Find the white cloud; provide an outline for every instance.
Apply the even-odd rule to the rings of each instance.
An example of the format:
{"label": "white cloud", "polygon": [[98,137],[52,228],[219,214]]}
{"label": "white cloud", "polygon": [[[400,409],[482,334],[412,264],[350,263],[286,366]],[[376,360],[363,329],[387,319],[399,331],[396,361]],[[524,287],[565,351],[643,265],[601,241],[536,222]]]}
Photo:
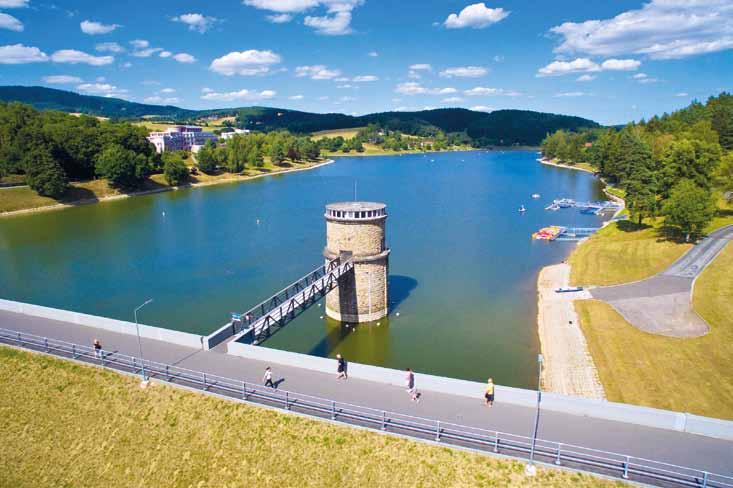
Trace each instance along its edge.
{"label": "white cloud", "polygon": [[509,12],[501,8],[487,8],[484,2],[468,5],[459,14],[451,13],[444,22],[445,27],[451,29],[471,27],[472,28],[483,28],[500,21],[508,16]]}
{"label": "white cloud", "polygon": [[151,56],[156,53],[164,51],[164,48],[155,47],[151,47],[149,41],[140,39],[136,39],[129,42],[135,48],[131,54],[133,57],[146,58]]}
{"label": "white cloud", "polygon": [[373,57],[377,57],[379,56],[378,52],[374,51],[372,51],[368,53],[368,56]]}
{"label": "white cloud", "polygon": [[596,63],[587,58],[578,58],[572,61],[555,61],[538,70],[538,76],[550,76],[592,71],[600,71],[600,66]]}
{"label": "white cloud", "polygon": [[353,88],[353,85],[349,84],[343,84],[341,85],[337,85],[336,88],[339,89],[346,89]]}
{"label": "white cloud", "polygon": [[604,61],[601,65],[601,70],[618,71],[632,71],[637,69],[642,64],[639,61],[631,59],[609,59]]}
{"label": "white cloud", "polygon": [[318,7],[324,7],[327,15],[317,16],[305,16],[304,25],[314,28],[318,33],[326,35],[344,35],[352,32],[350,25],[354,8],[363,4],[365,0],[243,0],[244,4],[256,8],[273,12],[280,15],[268,15],[268,21],[276,23],[282,23],[290,21],[293,14],[300,13]]}
{"label": "white cloud", "polygon": [[676,94],[675,93],[675,97],[688,97],[689,95],[688,93],[684,92],[680,92]]}
{"label": "white cloud", "polygon": [[151,96],[144,98],[144,102],[154,104],[170,104],[179,103],[181,100],[177,97],[163,97],[157,95]]}
{"label": "white cloud", "polygon": [[43,77],[43,82],[50,84],[70,84],[81,83],[84,81],[80,78],[75,76],[65,75],[51,75]]}
{"label": "white cloud", "polygon": [[0,8],[23,8],[28,7],[28,0],[0,0]]}
{"label": "white cloud", "polygon": [[172,93],[174,93],[177,91],[173,88],[165,88],[161,90],[160,89],[160,93],[168,94]]}
{"label": "white cloud", "polygon": [[136,39],[129,42],[135,49],[144,49],[150,47],[150,45],[149,41],[140,39]]}
{"label": "white cloud", "polygon": [[212,61],[209,69],[215,72],[226,76],[239,75],[245,76],[264,75],[271,72],[272,66],[281,62],[281,57],[277,54],[271,51],[248,50],[240,52],[234,51]]}
{"label": "white cloud", "polygon": [[260,9],[283,13],[298,13],[314,7],[320,3],[319,0],[244,0],[243,3],[248,6],[254,7]]}
{"label": "white cloud", "polygon": [[492,107],[481,105],[476,105],[478,106],[474,106],[470,107],[470,110],[475,111],[486,112],[490,112],[494,110]]}
{"label": "white cloud", "polygon": [[206,90],[204,94],[200,97],[205,100],[216,101],[222,101],[227,102],[239,100],[249,100],[247,101],[270,99],[276,96],[276,92],[271,90],[264,90],[259,92],[242,89],[238,91],[226,92],[221,93],[209,90]]}
{"label": "white cloud", "polygon": [[320,96],[318,99],[318,100],[323,101],[325,101],[329,99],[329,96]]}
{"label": "white cloud", "polygon": [[272,23],[278,24],[290,22],[293,18],[293,16],[289,14],[284,13],[280,14],[270,15],[266,16],[267,20]]}
{"label": "white cloud", "polygon": [[588,58],[577,58],[571,61],[567,61],[557,60],[538,70],[537,77],[552,76],[557,76],[561,75],[587,72],[612,71],[627,71],[636,70],[641,65],[641,61],[630,59],[608,59],[599,64]]}
{"label": "white cloud", "polygon": [[302,95],[294,95],[287,98],[290,100],[301,100],[305,97]]}
{"label": "white cloud", "polygon": [[51,57],[51,60],[56,63],[79,64],[86,64],[94,66],[101,66],[110,64],[114,62],[114,56],[94,56],[81,51],[70,49],[64,49],[54,52]]}
{"label": "white cloud", "polygon": [[444,95],[456,93],[456,89],[451,87],[441,88],[427,88],[416,82],[405,82],[397,85],[394,92],[406,95],[419,95],[423,94],[430,95]]}
{"label": "white cloud", "polygon": [[454,67],[443,70],[438,74],[442,77],[450,78],[453,77],[472,78],[485,76],[488,72],[488,69],[478,66],[467,66],[463,67]]}
{"label": "white cloud", "polygon": [[178,53],[173,56],[173,59],[180,63],[188,64],[196,62],[196,58],[190,54],[186,53]]}
{"label": "white cloud", "polygon": [[133,64],[132,63],[128,61],[129,62],[125,62],[120,66],[123,68],[127,69],[133,66]]}
{"label": "white cloud", "polygon": [[331,16],[308,16],[304,18],[304,25],[314,28],[318,33],[326,35],[344,35],[349,34],[353,31],[350,27],[352,16],[351,11],[340,11]]}
{"label": "white cloud", "polygon": [[379,79],[377,76],[373,75],[361,75],[353,78],[352,81],[357,83],[362,82],[369,82],[378,81]]}
{"label": "white cloud", "polygon": [[24,30],[24,26],[22,22],[16,18],[8,14],[0,13],[0,29],[5,29],[17,32],[21,32]]}
{"label": "white cloud", "polygon": [[464,91],[464,95],[469,96],[503,96],[514,97],[521,96],[521,93],[513,90],[506,90],[498,88],[485,87],[478,86]]}
{"label": "white cloud", "polygon": [[172,18],[173,21],[183,23],[187,25],[189,30],[204,33],[212,27],[218,20],[214,17],[208,17],[198,13],[189,13],[187,14],[183,14]]}
{"label": "white cloud", "polygon": [[500,55],[495,55],[493,58],[494,62],[495,62],[499,63],[504,61],[505,60],[504,56]]}
{"label": "white cloud", "polygon": [[160,50],[159,57],[162,58],[168,58],[172,56],[174,54],[170,51],[165,50],[161,51]]}
{"label": "white cloud", "polygon": [[296,77],[308,77],[314,80],[324,80],[337,78],[341,75],[341,71],[337,69],[330,69],[323,65],[311,65],[307,66],[300,66],[296,67]]}
{"label": "white cloud", "polygon": [[585,74],[580,76],[576,79],[576,81],[581,82],[587,82],[592,81],[596,79],[596,77],[595,75]]}
{"label": "white cloud", "polygon": [[581,23],[567,22],[552,28],[551,32],[563,38],[555,51],[561,53],[583,52],[591,55],[608,56],[624,54],[645,54],[654,59],[672,59],[719,51],[733,48],[733,4],[728,0],[651,0],[640,9],[626,11],[610,19],[600,20],[589,20]]}
{"label": "white cloud", "polygon": [[442,100],[443,103],[458,103],[463,101],[464,99],[460,97],[454,96],[453,97],[449,97]]}
{"label": "white cloud", "polygon": [[342,96],[337,100],[332,103],[336,104],[340,104],[349,102],[357,100],[356,99],[356,98],[348,96]]}
{"label": "white cloud", "polygon": [[125,48],[115,42],[105,42],[96,44],[95,49],[100,52],[104,52],[121,53],[125,51]]}
{"label": "white cloud", "polygon": [[107,96],[107,97],[124,95],[127,91],[127,90],[119,88],[113,85],[105,83],[84,83],[75,87],[81,92],[93,95],[103,96]]}
{"label": "white cloud", "polygon": [[122,26],[115,24],[105,24],[98,22],[85,20],[80,23],[80,27],[83,33],[91,35],[97,35],[106,34],[111,32]]}
{"label": "white cloud", "polygon": [[418,64],[414,64],[409,66],[409,69],[414,71],[427,70],[431,70],[432,68],[433,67],[429,64],[425,63],[422,63]]}
{"label": "white cloud", "polygon": [[557,93],[553,96],[556,97],[561,97],[559,98],[566,97],[580,97],[588,95],[587,93],[580,91],[574,91],[572,92],[567,92]]}
{"label": "white cloud", "polygon": [[39,49],[35,47],[31,47],[20,44],[0,46],[0,64],[24,64],[38,62],[45,62],[49,59],[47,55]]}
{"label": "white cloud", "polygon": [[638,73],[634,75],[631,78],[635,80],[639,83],[642,84],[652,84],[657,82],[660,81],[656,78],[649,77],[646,73]]}

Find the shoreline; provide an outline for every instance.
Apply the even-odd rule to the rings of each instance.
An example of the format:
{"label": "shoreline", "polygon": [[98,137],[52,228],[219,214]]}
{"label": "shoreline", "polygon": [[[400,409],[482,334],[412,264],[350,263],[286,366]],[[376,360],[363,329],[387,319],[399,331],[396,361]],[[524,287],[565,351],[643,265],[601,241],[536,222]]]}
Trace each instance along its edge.
{"label": "shoreline", "polygon": [[561,168],[574,170],[581,171],[592,174],[596,174],[594,172],[586,168],[552,162],[553,160],[547,159],[543,157],[536,160],[544,165]]}
{"label": "shoreline", "polygon": [[178,186],[170,186],[166,187],[108,196],[97,198],[86,199],[38,207],[0,212],[0,218],[28,214],[65,209],[69,208],[130,198],[185,189],[197,188],[222,184],[243,182],[253,180],[264,177],[310,170],[336,162],[330,157],[326,160],[311,166],[296,168],[289,168],[269,173],[265,173],[249,176],[242,176],[201,182]]}
{"label": "shoreline", "polygon": [[[568,287],[572,267],[564,261],[559,264],[544,266],[539,272],[537,282],[537,305],[538,311],[537,322],[540,351],[546,361],[541,374],[542,385],[550,392],[600,399],[605,399],[605,392],[583,333],[573,301],[591,298],[587,290],[579,293],[555,293],[556,288]],[[550,166],[594,174],[591,170],[574,166],[554,163],[544,157],[536,159],[539,163]],[[615,214],[614,218],[625,209],[625,201],[607,191],[608,183],[601,178],[604,194],[611,199],[623,205]],[[607,220],[601,227],[608,225],[612,220]],[[578,242],[578,246],[584,243],[585,239]]]}

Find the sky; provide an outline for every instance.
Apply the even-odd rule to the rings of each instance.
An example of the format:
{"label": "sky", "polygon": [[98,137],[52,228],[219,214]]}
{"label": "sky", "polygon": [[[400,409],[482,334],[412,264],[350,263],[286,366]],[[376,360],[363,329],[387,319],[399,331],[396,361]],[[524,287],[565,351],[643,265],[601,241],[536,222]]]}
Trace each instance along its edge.
{"label": "sky", "polygon": [[0,0],[0,85],[44,86],[153,104],[169,104],[195,109],[258,105],[317,112],[360,114],[393,110],[462,107],[485,111],[510,108],[578,115],[606,124],[620,124],[681,108],[692,102],[733,89],[733,1],[725,0],[588,1],[580,0],[471,2],[454,0],[185,0],[172,1]]}

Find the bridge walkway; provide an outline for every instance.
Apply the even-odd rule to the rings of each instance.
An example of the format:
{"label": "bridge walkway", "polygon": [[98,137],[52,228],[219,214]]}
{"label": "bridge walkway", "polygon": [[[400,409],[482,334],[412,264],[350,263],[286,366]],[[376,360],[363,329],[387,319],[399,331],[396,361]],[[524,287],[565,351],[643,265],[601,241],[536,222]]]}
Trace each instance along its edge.
{"label": "bridge walkway", "polygon": [[[273,367],[273,376],[283,389],[363,406],[486,429],[494,429],[519,435],[531,435],[535,409],[506,403],[498,396],[495,406],[490,409],[484,406],[483,399],[424,391],[420,403],[413,403],[403,388],[359,379],[337,380],[334,361],[334,375],[317,372],[302,368],[268,364],[260,361],[142,338],[143,355],[147,359],[261,385],[264,368],[269,365]],[[542,411],[538,436],[544,439],[636,456],[706,470],[725,475],[733,475],[731,457],[733,442],[674,431],[652,428],[552,411]],[[97,337],[107,351],[133,355],[138,355],[137,337],[60,321],[0,311],[0,327],[76,343],[89,345]]]}

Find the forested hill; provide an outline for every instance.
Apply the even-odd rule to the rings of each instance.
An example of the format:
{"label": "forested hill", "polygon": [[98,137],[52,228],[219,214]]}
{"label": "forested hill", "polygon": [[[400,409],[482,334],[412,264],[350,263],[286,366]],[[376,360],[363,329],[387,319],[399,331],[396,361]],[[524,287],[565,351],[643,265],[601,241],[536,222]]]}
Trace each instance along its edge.
{"label": "forested hill", "polygon": [[190,110],[177,107],[143,104],[112,98],[82,95],[72,92],[42,87],[0,86],[0,101],[16,101],[26,103],[43,110],[53,110],[122,119],[135,119],[148,116],[179,122],[200,122],[207,117],[226,116],[236,116],[236,126],[260,131],[285,130],[295,133],[309,133],[326,130],[362,127],[372,123],[390,129],[414,135],[432,136],[438,131],[449,133],[456,132],[465,132],[477,146],[500,145],[538,145],[547,134],[560,129],[573,131],[583,128],[599,127],[596,122],[578,117],[519,110],[500,110],[488,113],[458,108],[450,108],[410,112],[390,112],[376,113],[357,117],[338,113],[318,114],[285,109],[261,107],[247,107],[206,110]]}

